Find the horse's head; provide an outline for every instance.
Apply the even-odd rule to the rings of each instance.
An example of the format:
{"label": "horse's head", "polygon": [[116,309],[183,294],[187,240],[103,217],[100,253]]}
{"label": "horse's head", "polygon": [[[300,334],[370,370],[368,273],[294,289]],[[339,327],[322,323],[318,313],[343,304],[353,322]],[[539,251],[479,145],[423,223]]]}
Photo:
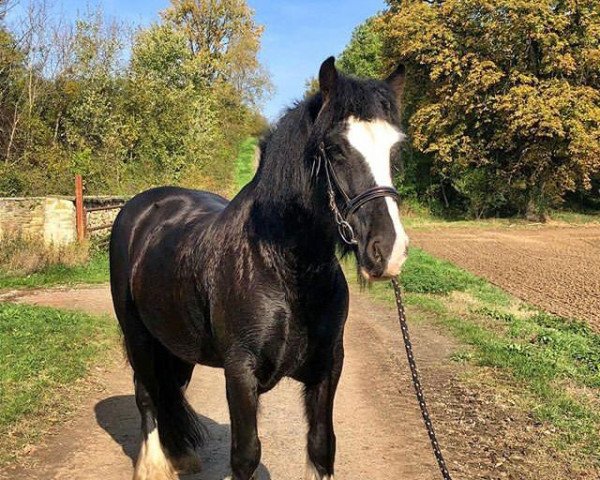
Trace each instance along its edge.
{"label": "horse's head", "polygon": [[326,188],[327,196],[335,199],[334,204],[327,198],[333,217],[337,217],[342,239],[353,246],[363,276],[368,280],[387,278],[397,275],[406,258],[409,241],[401,222],[392,182],[391,161],[398,154],[400,142],[405,138],[401,131],[398,102],[404,85],[404,68],[400,67],[385,81],[356,79],[338,74],[333,57],[323,63],[319,75],[322,105],[316,119],[313,140],[316,146],[320,175]]}

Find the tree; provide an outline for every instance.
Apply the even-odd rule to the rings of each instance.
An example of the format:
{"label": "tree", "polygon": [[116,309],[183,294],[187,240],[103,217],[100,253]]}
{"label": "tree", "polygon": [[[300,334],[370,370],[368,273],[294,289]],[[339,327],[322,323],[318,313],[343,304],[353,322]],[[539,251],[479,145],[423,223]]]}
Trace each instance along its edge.
{"label": "tree", "polygon": [[[378,22],[388,64],[403,60],[410,66],[412,90],[409,124],[414,147],[433,159],[434,173],[471,200],[471,208],[477,215],[514,208],[531,216],[544,217],[548,207],[559,202],[568,191],[591,188],[591,178],[600,171],[600,3],[595,0],[447,0],[443,2],[426,2],[418,0],[390,0],[390,8]],[[493,193],[482,200],[480,191]]]}
{"label": "tree", "polygon": [[191,53],[197,61],[197,67],[204,81],[211,85],[219,81],[231,85],[245,102],[256,104],[260,101],[263,94],[271,87],[268,76],[258,60],[258,54],[263,28],[254,22],[253,12],[248,6],[245,0],[171,0],[171,6],[162,13],[163,17],[166,21],[184,34]]}
{"label": "tree", "polygon": [[122,160],[127,155],[128,145],[129,122],[124,109],[125,65],[120,61],[126,39],[122,36],[123,26],[113,21],[107,21],[101,11],[92,11],[86,17],[76,20],[74,30],[70,36],[71,51],[57,78],[58,89],[55,97],[58,102],[65,100],[57,114],[60,118],[58,122],[58,138],[69,156],[70,170],[85,176],[88,190],[118,189],[122,172]]}
{"label": "tree", "polygon": [[[225,159],[220,155],[231,152],[223,152],[225,143],[224,131],[217,120],[219,114],[217,102],[212,91],[198,84],[195,57],[187,47],[185,34],[169,25],[155,25],[137,35],[133,50],[129,88],[129,108],[135,123],[136,144],[134,153],[137,161],[133,166],[137,170],[144,169],[145,175],[158,184],[165,181],[176,183],[196,182],[196,186],[206,186],[206,180],[212,177],[215,167],[222,165]],[[204,172],[205,181],[198,185],[198,172]]]}
{"label": "tree", "polygon": [[385,72],[387,66],[384,56],[383,45],[383,40],[380,32],[377,28],[377,17],[372,17],[356,28],[353,33],[349,43],[338,59],[338,65],[344,72],[363,77],[376,78],[382,78]]}
{"label": "tree", "polygon": [[[91,10],[71,22],[48,14],[43,0],[39,0],[16,21],[20,28],[10,30],[0,23],[0,195],[70,194],[75,172],[85,175],[87,193],[134,193],[151,186],[173,184],[214,190],[227,194],[231,181],[236,151],[243,138],[257,129],[262,122],[255,103],[261,94],[264,83],[254,83],[261,71],[256,55],[261,30],[254,25],[250,10],[241,2],[217,2],[214,10],[202,10],[207,4],[197,4],[192,23],[186,17],[166,19],[129,36],[128,27],[107,19],[100,10]],[[195,30],[196,25],[208,27],[210,49],[199,48],[203,33]],[[185,6],[182,2],[175,2],[172,13]],[[6,2],[0,0],[0,18]]]}

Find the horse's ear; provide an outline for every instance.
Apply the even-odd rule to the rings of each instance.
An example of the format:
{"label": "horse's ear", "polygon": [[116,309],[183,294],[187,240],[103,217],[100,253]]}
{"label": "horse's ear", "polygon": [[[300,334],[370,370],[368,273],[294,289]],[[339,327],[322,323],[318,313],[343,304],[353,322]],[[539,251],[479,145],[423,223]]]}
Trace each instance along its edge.
{"label": "horse's ear", "polygon": [[390,87],[394,93],[399,103],[402,97],[404,91],[405,81],[405,67],[402,63],[396,67],[396,68],[390,75],[386,80],[386,82]]}
{"label": "horse's ear", "polygon": [[338,74],[337,70],[335,66],[335,58],[332,56],[323,62],[320,68],[319,77],[319,83],[320,89],[323,95],[325,100],[328,100],[334,92],[338,79]]}

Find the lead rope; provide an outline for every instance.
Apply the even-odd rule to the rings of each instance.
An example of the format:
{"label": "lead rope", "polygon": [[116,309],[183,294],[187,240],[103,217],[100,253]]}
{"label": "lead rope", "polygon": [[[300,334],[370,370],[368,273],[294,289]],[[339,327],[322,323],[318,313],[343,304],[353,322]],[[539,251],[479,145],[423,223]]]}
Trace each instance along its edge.
{"label": "lead rope", "polygon": [[392,282],[395,294],[399,320],[405,346],[406,353],[411,372],[413,384],[419,404],[421,412],[438,466],[444,480],[452,480],[448,470],[439,444],[437,440],[434,428],[429,413],[423,391],[411,344],[406,315],[402,300],[402,293],[397,278],[393,278]]}

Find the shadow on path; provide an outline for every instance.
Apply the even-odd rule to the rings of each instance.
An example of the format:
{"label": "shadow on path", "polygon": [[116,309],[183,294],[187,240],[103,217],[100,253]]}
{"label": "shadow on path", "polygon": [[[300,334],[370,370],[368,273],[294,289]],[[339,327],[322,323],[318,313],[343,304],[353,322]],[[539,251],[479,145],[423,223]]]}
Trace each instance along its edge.
{"label": "shadow on path", "polygon": [[[123,395],[110,397],[99,402],[94,407],[97,423],[111,436],[114,441],[120,445],[123,451],[131,460],[133,469],[140,447],[140,424],[139,415],[133,395]],[[209,432],[206,444],[200,452],[203,466],[203,470],[200,474],[182,476],[180,480],[221,480],[230,474],[229,460],[230,440],[230,426],[226,424],[220,424],[207,417],[199,415],[201,421]],[[271,476],[264,465],[260,464],[256,476],[256,480],[270,480]]]}

